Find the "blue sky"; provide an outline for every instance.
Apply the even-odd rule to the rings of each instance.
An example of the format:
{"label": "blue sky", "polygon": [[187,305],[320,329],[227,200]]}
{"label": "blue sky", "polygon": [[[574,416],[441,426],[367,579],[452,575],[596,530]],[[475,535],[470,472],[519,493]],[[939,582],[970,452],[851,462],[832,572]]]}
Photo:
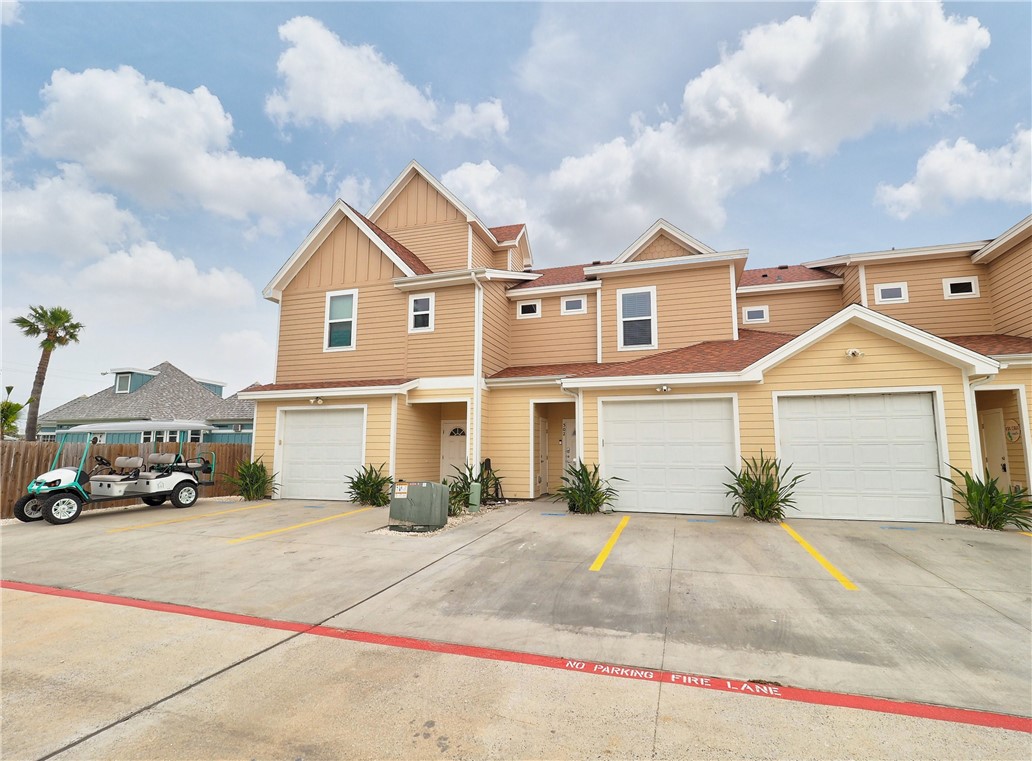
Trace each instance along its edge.
{"label": "blue sky", "polygon": [[611,258],[661,216],[717,249],[749,248],[751,268],[853,252],[994,237],[1030,212],[1031,7],[1028,3],[906,4],[699,3],[669,4],[58,3],[5,1],[2,31],[3,281],[3,383],[16,385],[15,398],[27,395],[39,351],[8,325],[31,304],[63,304],[88,326],[79,345],[56,354],[43,397],[44,410],[106,385],[105,369],[170,361],[196,376],[226,380],[231,390],[273,377],[276,306],[260,299],[260,290],[337,196],[366,208],[413,157],[447,184],[490,225],[527,222],[538,267]]}

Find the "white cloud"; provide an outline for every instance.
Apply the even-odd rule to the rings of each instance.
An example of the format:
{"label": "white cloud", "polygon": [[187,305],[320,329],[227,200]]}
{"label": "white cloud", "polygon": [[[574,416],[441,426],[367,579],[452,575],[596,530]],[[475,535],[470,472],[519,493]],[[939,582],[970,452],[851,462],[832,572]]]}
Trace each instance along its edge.
{"label": "white cloud", "polygon": [[[600,143],[586,154],[564,158],[556,169],[519,188],[537,227],[543,228],[560,255],[577,246],[581,258],[620,248],[660,215],[703,236],[724,226],[726,198],[800,154],[819,158],[835,151],[842,142],[862,136],[882,126],[907,124],[953,109],[955,96],[965,91],[964,78],[981,51],[989,45],[989,33],[973,18],[946,17],[940,5],[885,3],[819,3],[808,17],[799,16],[747,30],[736,48],[685,85],[680,113],[651,127],[638,115],[631,119],[631,135]],[[511,189],[491,195],[492,183],[514,182],[503,170],[478,189],[484,199],[511,205]],[[477,208],[489,219],[501,218],[490,205]]]}
{"label": "white cloud", "polygon": [[451,115],[439,124],[439,106],[432,98],[407,80],[398,67],[372,45],[349,45],[320,21],[311,17],[301,16],[290,20],[279,27],[280,38],[290,45],[278,58],[277,70],[282,80],[282,86],[266,98],[265,111],[280,128],[288,124],[303,126],[321,124],[337,129],[347,124],[371,124],[388,120],[414,122],[431,131],[440,130],[445,137],[483,138],[495,134],[504,135],[509,126],[500,99],[489,100],[472,107],[464,103],[456,104]]}
{"label": "white cloud", "polygon": [[964,138],[959,138],[952,144],[944,140],[933,146],[918,160],[914,178],[899,186],[879,184],[874,200],[900,221],[924,209],[941,210],[951,203],[962,203],[975,200],[1011,202],[1029,205],[1032,201],[1032,130],[1016,130],[1010,142],[998,148],[981,149]]}
{"label": "white cloud", "polygon": [[305,182],[278,160],[241,156],[230,147],[234,124],[217,97],[201,85],[190,93],[146,78],[132,67],[124,66],[115,71],[91,69],[76,74],[60,68],[40,93],[45,105],[40,114],[20,118],[28,146],[44,157],[78,162],[95,179],[150,206],[197,205],[210,212],[233,219],[252,221],[264,230],[275,230],[280,223],[309,219],[321,212],[329,201],[310,194]]}
{"label": "white cloud", "polygon": [[0,3],[0,23],[4,26],[10,26],[21,22],[20,14],[22,9],[21,3],[16,0],[3,0]]}
{"label": "white cloud", "polygon": [[369,177],[361,178],[355,175],[348,175],[341,180],[337,187],[336,196],[348,203],[353,207],[364,213],[377,199],[378,195],[373,189]]}
{"label": "white cloud", "polygon": [[137,302],[138,309],[133,319],[140,319],[142,312],[153,312],[162,308],[175,307],[184,315],[189,315],[192,310],[208,307],[228,308],[253,305],[255,298],[255,288],[243,275],[231,268],[214,268],[201,272],[192,259],[177,257],[152,242],[132,246],[126,251],[120,251],[86,267],[77,278],[77,285],[98,294],[118,294],[123,302],[128,297]]}
{"label": "white cloud", "polygon": [[112,195],[95,191],[80,166],[72,164],[59,165],[61,174],[56,176],[37,176],[32,187],[20,187],[5,181],[2,215],[2,242],[5,255],[46,254],[70,260],[100,257],[142,236],[142,228],[132,213],[118,207],[117,199]]}
{"label": "white cloud", "polygon": [[490,215],[490,224],[510,224],[524,222],[528,216],[528,205],[520,193],[525,180],[517,170],[511,168],[504,173],[486,160],[476,164],[467,162],[443,175],[441,182],[474,210],[483,210]]}

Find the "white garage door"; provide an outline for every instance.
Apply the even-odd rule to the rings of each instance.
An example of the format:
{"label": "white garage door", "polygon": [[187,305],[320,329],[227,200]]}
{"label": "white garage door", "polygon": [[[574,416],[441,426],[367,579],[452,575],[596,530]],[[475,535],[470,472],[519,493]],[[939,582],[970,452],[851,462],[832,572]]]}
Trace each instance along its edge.
{"label": "white garage door", "polygon": [[363,439],[364,414],[362,409],[320,410],[285,410],[282,420],[279,481],[281,485],[280,496],[286,498],[347,500],[346,478],[364,464]]}
{"label": "white garage door", "polygon": [[602,409],[603,456],[606,477],[618,476],[626,481],[613,483],[620,493],[614,509],[625,511],[693,514],[729,514],[731,502],[724,496],[724,483],[729,478],[724,466],[734,467],[736,460],[733,406],[730,399],[666,399],[653,401],[604,402]]}
{"label": "white garage door", "polygon": [[797,473],[809,473],[796,492],[798,511],[789,509],[789,516],[865,520],[943,522],[942,483],[939,479],[939,456],[931,393],[831,396],[783,397],[778,400],[780,439],[780,459]]}

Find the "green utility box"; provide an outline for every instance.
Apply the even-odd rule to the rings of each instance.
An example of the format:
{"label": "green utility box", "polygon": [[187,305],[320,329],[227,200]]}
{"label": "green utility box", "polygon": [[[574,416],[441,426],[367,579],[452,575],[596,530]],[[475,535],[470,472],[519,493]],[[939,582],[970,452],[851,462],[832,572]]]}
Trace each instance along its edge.
{"label": "green utility box", "polygon": [[469,505],[469,512],[477,512],[480,510],[481,502],[481,483],[476,481],[470,484]]}
{"label": "green utility box", "polygon": [[396,531],[434,531],[446,525],[448,517],[449,489],[443,484],[431,482],[398,482],[393,486],[389,514],[389,529]]}

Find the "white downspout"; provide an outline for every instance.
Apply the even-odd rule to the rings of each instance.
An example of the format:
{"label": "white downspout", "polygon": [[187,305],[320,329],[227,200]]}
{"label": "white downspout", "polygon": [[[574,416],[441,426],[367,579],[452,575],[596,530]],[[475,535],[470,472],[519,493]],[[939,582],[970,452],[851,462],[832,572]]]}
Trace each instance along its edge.
{"label": "white downspout", "polygon": [[483,304],[484,300],[483,287],[476,272],[471,272],[470,276],[475,288],[474,358],[473,377],[473,452],[474,466],[478,474],[482,457],[481,437],[482,433],[482,402],[481,398],[483,382]]}
{"label": "white downspout", "polygon": [[980,431],[978,426],[977,413],[977,404],[975,392],[976,387],[984,384],[996,376],[986,375],[976,380],[965,373],[965,401],[968,408],[968,425],[972,466],[972,474],[980,479],[985,477],[983,462],[984,455],[982,451]]}

